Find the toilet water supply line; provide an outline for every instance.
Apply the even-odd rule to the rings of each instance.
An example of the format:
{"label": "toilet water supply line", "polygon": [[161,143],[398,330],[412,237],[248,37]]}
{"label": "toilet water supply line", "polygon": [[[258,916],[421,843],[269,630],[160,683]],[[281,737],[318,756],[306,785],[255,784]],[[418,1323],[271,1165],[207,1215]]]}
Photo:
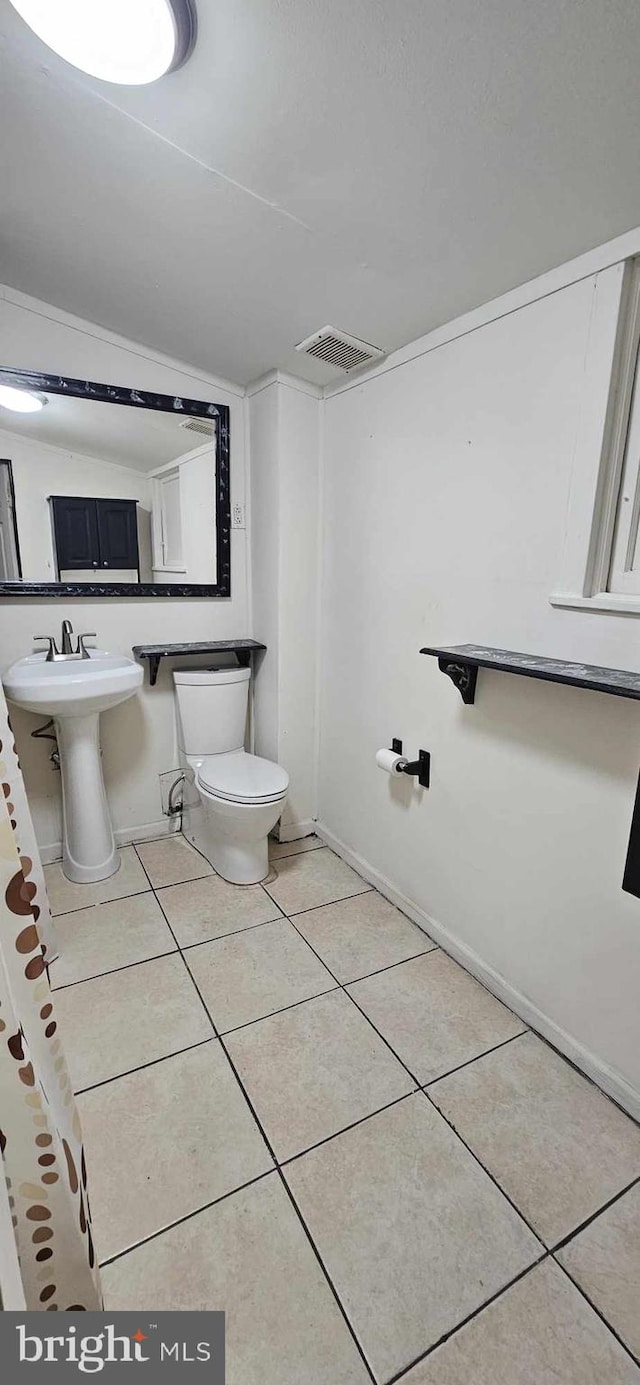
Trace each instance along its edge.
{"label": "toilet water supply line", "polygon": [[176,806],[174,799],[174,795],[176,791],[185,781],[185,774],[180,772],[180,775],[173,781],[169,790],[167,805],[167,817],[182,815],[183,806],[182,795],[179,802]]}

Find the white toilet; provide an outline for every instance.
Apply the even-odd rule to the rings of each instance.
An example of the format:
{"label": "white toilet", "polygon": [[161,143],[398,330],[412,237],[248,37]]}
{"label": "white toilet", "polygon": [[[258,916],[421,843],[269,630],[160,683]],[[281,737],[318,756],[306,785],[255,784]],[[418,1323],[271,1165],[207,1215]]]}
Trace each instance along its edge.
{"label": "white toilet", "polygon": [[227,667],[174,670],[173,677],[176,696],[179,758],[185,774],[183,802],[183,833],[226,880],[238,884],[255,884],[266,878],[269,870],[267,837],[283,811],[290,779],[281,766],[244,750],[250,677],[249,667]]}

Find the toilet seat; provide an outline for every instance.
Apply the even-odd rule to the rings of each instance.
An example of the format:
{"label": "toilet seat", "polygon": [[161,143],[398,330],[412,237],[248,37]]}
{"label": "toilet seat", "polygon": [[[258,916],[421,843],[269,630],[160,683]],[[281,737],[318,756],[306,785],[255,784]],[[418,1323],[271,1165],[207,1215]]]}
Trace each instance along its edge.
{"label": "toilet seat", "polygon": [[198,768],[197,775],[198,785],[205,793],[230,803],[261,804],[278,801],[286,795],[290,778],[281,765],[241,750],[204,757]]}

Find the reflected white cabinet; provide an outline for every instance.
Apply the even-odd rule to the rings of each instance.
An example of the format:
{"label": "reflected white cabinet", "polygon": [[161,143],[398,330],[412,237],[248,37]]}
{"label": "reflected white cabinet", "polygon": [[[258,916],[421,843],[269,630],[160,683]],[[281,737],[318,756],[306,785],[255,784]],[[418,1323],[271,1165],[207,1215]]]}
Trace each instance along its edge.
{"label": "reflected white cabinet", "polygon": [[153,570],[154,581],[170,583],[198,583],[215,584],[217,580],[215,445],[210,442],[151,473],[152,495]]}
{"label": "reflected white cabinet", "polygon": [[[185,575],[186,569],[183,560],[183,535],[180,466],[175,467],[152,479],[152,497],[153,573]],[[164,577],[159,580],[171,580]]]}

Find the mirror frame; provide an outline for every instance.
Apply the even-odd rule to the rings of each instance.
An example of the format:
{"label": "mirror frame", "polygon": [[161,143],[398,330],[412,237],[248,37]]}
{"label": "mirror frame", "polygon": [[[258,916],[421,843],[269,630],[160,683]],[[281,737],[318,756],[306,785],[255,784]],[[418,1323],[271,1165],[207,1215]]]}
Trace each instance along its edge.
{"label": "mirror frame", "polygon": [[230,505],[230,411],[228,406],[158,393],[37,372],[0,367],[0,383],[48,394],[58,394],[101,402],[217,420],[216,439],[216,538],[217,580],[216,584],[86,583],[72,583],[0,582],[0,598],[86,597],[91,599],[126,598],[229,598],[231,594],[230,551],[231,512]]}

